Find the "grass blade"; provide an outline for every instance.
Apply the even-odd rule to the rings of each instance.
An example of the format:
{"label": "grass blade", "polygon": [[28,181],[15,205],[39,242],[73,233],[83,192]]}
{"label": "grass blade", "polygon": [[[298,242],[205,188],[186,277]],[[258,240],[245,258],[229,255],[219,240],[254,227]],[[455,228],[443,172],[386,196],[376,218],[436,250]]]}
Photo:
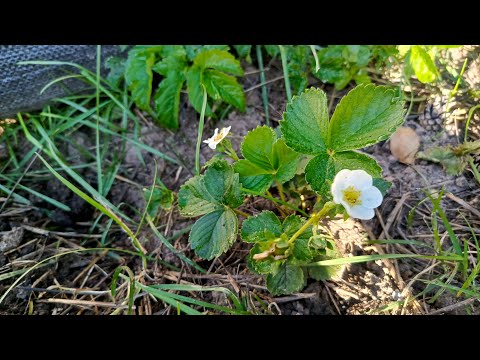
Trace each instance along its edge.
{"label": "grass blade", "polygon": [[286,52],[284,46],[280,45],[279,46],[281,58],[284,77],[285,87],[287,96],[287,100],[290,102],[292,98],[292,94],[291,89],[289,76],[287,59]]}
{"label": "grass blade", "polygon": [[200,162],[199,158],[200,154],[200,147],[202,142],[204,123],[205,114],[207,101],[207,93],[205,88],[203,84],[202,83],[203,95],[203,101],[202,106],[199,123],[197,140],[195,158],[195,172],[197,176],[200,174]]}
{"label": "grass blade", "polygon": [[89,196],[74,185],[54,170],[42,156],[38,154],[38,156],[44,164],[52,173],[52,174],[68,188],[81,198],[87,202],[98,210],[106,215],[114,221],[125,231],[132,241],[135,248],[140,251],[144,254],[146,254],[146,250],[144,248],[139,242],[133,233],[129,228],[113,211],[108,208],[106,204],[102,204]]}
{"label": "grass blade", "polygon": [[111,292],[113,297],[117,296],[116,295],[116,287],[117,280],[121,272],[124,271],[128,274],[130,281],[129,280],[128,301],[128,315],[132,315],[132,310],[134,301],[135,289],[135,283],[136,285],[134,273],[132,271],[128,266],[119,266],[115,271],[112,278]]}
{"label": "grass blade", "polygon": [[165,246],[182,260],[198,270],[199,271],[206,274],[206,270],[205,270],[197,264],[176,249],[158,230],[153,223],[151,217],[150,217],[147,212],[146,216],[146,220],[153,232],[161,241]]}
{"label": "grass blade", "polygon": [[375,254],[371,255],[363,255],[344,258],[325,260],[320,261],[309,264],[305,266],[328,266],[348,264],[365,262],[386,259],[414,258],[431,259],[453,261],[463,261],[463,257],[458,255],[440,256],[419,255],[407,254]]}
{"label": "grass blade", "polygon": [[264,105],[265,121],[267,126],[270,126],[269,108],[268,105],[268,97],[266,85],[266,81],[264,68],[263,57],[261,47],[261,45],[256,45],[256,51],[258,64],[260,72],[260,80],[262,85],[261,89],[262,93],[263,107]]}

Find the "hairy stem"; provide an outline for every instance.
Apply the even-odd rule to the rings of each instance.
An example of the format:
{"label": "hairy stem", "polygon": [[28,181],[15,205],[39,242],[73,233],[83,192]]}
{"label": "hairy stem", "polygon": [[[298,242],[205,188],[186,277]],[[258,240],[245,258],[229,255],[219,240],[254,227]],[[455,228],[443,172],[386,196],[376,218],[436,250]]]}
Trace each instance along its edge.
{"label": "hairy stem", "polygon": [[242,211],[237,209],[233,209],[235,213],[236,213],[245,217],[246,218],[250,217],[250,215]]}
{"label": "hairy stem", "polygon": [[245,193],[254,195],[262,197],[275,203],[283,205],[288,207],[293,210],[298,212],[307,217],[309,216],[306,212],[287,202],[285,202],[279,199],[277,199],[272,196],[264,194],[248,189],[244,188],[240,188],[241,191]]}
{"label": "hairy stem", "polygon": [[222,142],[222,146],[223,145],[225,150],[225,154],[231,157],[234,161],[238,161],[240,160],[230,141],[227,139],[226,139]]}
{"label": "hairy stem", "polygon": [[317,222],[329,211],[334,207],[335,207],[335,203],[331,202],[327,202],[323,207],[318,213],[312,215],[312,216],[295,234],[289,239],[288,244],[290,244],[294,242],[299,236],[303,234],[303,233],[308,227]]}
{"label": "hairy stem", "polygon": [[282,201],[284,202],[286,201],[285,198],[283,190],[283,187],[281,183],[277,180],[276,179],[276,184],[278,189],[279,195]]}

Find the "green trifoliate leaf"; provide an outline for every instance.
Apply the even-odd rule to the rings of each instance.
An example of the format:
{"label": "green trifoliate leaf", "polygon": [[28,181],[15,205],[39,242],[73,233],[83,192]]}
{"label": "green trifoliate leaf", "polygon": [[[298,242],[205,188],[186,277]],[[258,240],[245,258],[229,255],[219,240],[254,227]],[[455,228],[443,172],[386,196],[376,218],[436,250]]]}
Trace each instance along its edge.
{"label": "green trifoliate leaf", "polygon": [[422,46],[416,45],[411,47],[409,60],[410,64],[416,75],[419,80],[423,83],[429,83],[435,81],[439,76],[438,71],[432,59],[428,53],[424,50]]}
{"label": "green trifoliate leaf", "polygon": [[273,166],[276,171],[276,179],[281,183],[291,180],[295,176],[300,158],[299,154],[291,150],[285,143],[284,139],[280,138],[274,143],[273,148]]}
{"label": "green trifoliate leaf", "polygon": [[[186,79],[188,96],[191,104],[198,113],[201,113],[202,109],[204,92],[203,90],[202,69],[196,66],[193,66],[185,73]],[[213,114],[210,106],[207,101],[205,113],[207,117],[213,115]]]}
{"label": "green trifoliate leaf", "polygon": [[365,171],[373,177],[381,177],[382,172],[382,168],[378,164],[375,159],[368,155],[353,151],[344,151],[346,152],[337,153],[332,156],[336,169],[337,174],[341,169],[346,169],[355,170],[360,169]]}
{"label": "green trifoliate leaf", "polygon": [[[333,265],[329,266],[313,266],[305,267],[307,270],[310,277],[318,281],[323,280],[328,280],[335,276],[337,276],[342,269],[342,265]],[[342,256],[335,243],[333,240],[327,240],[327,246],[325,249],[325,254],[319,255],[315,257],[314,261],[318,261],[334,259],[341,258]]]}
{"label": "green trifoliate leaf", "polygon": [[196,254],[205,259],[209,260],[220,255],[229,249],[231,245],[235,242],[237,236],[238,224],[238,220],[236,215],[230,208],[223,208],[225,209],[215,211],[204,216],[195,222],[192,228],[189,239],[192,249],[194,249]]}
{"label": "green trifoliate leaf", "polygon": [[204,175],[196,176],[188,180],[181,188],[179,192],[179,205],[181,216],[193,217],[203,215],[223,208],[226,206],[233,208],[240,206],[243,202],[243,198],[240,193],[240,187],[238,174],[235,174],[233,168],[224,160],[218,160],[211,165],[206,171]]}
{"label": "green trifoliate leaf", "polygon": [[[269,175],[270,182],[273,178],[272,170],[263,168],[256,165],[252,162],[246,159],[242,159],[235,163],[235,171],[241,174],[242,183],[245,187],[244,180],[246,178],[252,178],[258,175]],[[248,176],[243,176],[242,174],[248,174]]]}
{"label": "green trifoliate leaf", "polygon": [[269,173],[271,171],[260,168],[247,160],[239,160],[235,165],[235,171],[240,174],[240,180],[243,186],[247,189],[253,190],[262,193],[269,189],[274,179],[274,175]]}
{"label": "green trifoliate leaf", "polygon": [[[343,89],[348,84],[352,78],[352,72],[349,67],[347,58],[351,57],[346,45],[332,45],[322,49],[318,52],[318,56],[320,64],[320,68],[318,72],[314,73],[314,76],[318,77],[321,81],[335,84],[335,88],[339,90]],[[353,59],[356,60],[357,56]]]}
{"label": "green trifoliate leaf", "polygon": [[302,93],[305,89],[308,84],[309,69],[314,61],[310,47],[305,45],[296,45],[294,46],[285,46],[287,51],[288,65],[288,70],[290,81],[294,91],[294,94]]}
{"label": "green trifoliate leaf", "polygon": [[161,52],[162,59],[153,66],[152,70],[164,76],[168,76],[170,72],[175,71],[180,72],[184,72],[188,64],[186,56],[186,52],[183,46],[179,45],[163,45]]}
{"label": "green trifoliate leaf", "polygon": [[300,155],[296,153],[286,146],[283,139],[278,139],[274,131],[270,128],[266,126],[262,126],[255,129],[247,134],[242,145],[242,153],[245,159],[238,161],[235,165],[235,169],[240,175],[240,180],[245,188],[261,192],[265,192],[271,185],[274,180],[284,183],[294,177],[297,167]]}
{"label": "green trifoliate leaf", "polygon": [[177,129],[179,125],[178,121],[178,117],[180,97],[181,90],[182,90],[185,78],[182,72],[176,71],[170,71],[167,76],[167,77],[162,80],[154,97],[154,100],[156,116],[160,125],[164,126],[171,129]]}
{"label": "green trifoliate leaf", "polygon": [[360,169],[365,171],[374,178],[380,178],[382,172],[381,168],[374,159],[367,155],[352,151],[346,151],[344,152],[336,153],[331,156],[324,154],[319,155],[312,159],[307,165],[305,169],[305,177],[307,182],[311,185],[312,189],[326,197],[331,197],[330,188],[336,174],[343,169],[355,170]]}
{"label": "green trifoliate leaf", "polygon": [[241,236],[243,241],[251,243],[262,242],[270,241],[280,237],[282,233],[282,225],[280,221],[276,215],[271,211],[264,211],[258,215],[249,218],[244,221],[242,225]]}
{"label": "green trifoliate leaf", "polygon": [[181,188],[179,192],[179,205],[181,216],[194,217],[206,214],[222,208],[222,205],[211,196],[205,186],[203,178],[195,177],[186,182]]}
{"label": "green trifoliate leaf", "polygon": [[358,86],[348,93],[339,103],[330,121],[328,143],[329,147],[337,152],[358,149],[385,140],[403,123],[404,103],[395,97],[395,92],[383,86],[375,86],[372,84]]}
{"label": "green trifoliate leaf", "polygon": [[128,87],[132,94],[132,97],[136,105],[141,109],[147,111],[151,111],[150,102],[152,91],[152,78],[153,80],[152,68],[155,62],[156,56],[160,51],[162,47],[143,47],[139,46],[130,51],[125,66],[125,79]]}
{"label": "green trifoliate leaf", "polygon": [[184,47],[186,51],[188,60],[193,61],[197,56],[199,54],[202,52],[209,50],[219,50],[228,51],[230,46],[226,45],[185,45]]}
{"label": "green trifoliate leaf", "polygon": [[280,122],[281,126],[281,131],[287,145],[291,148],[298,152],[306,154],[318,154],[326,152],[327,146],[328,123],[329,119],[327,101],[325,93],[321,89],[310,88],[300,95],[293,98],[291,102],[287,105],[287,109],[283,116],[283,121]]}
{"label": "green trifoliate leaf", "polygon": [[[238,60],[232,55],[226,51],[217,49],[202,50],[196,55],[193,65],[188,71],[186,75],[188,92],[190,101],[197,112],[201,112],[203,97],[203,84],[209,96],[215,100],[221,99],[242,111],[245,111],[245,96],[242,87],[232,75],[239,76],[243,76],[243,70]],[[212,112],[210,107],[207,103],[206,115],[211,116]]]}
{"label": "green trifoliate leaf", "polygon": [[[283,221],[282,228],[283,233],[287,235],[288,238],[292,237],[304,224],[305,223],[305,219],[299,216],[291,215],[290,215]],[[305,231],[300,237],[304,236],[308,236],[308,239],[312,234],[311,226],[305,230]]]}
{"label": "green trifoliate leaf", "polygon": [[238,219],[232,209],[242,205],[243,199],[240,190],[239,178],[230,164],[224,160],[217,160],[210,165],[204,175],[196,176],[186,182],[181,188],[178,195],[178,201],[180,212],[183,216],[193,217],[203,215],[194,225],[191,230],[189,240],[196,253],[203,258],[210,259],[221,254],[227,250],[236,239],[238,227]]}
{"label": "green trifoliate leaf", "polygon": [[261,168],[270,169],[273,167],[272,152],[273,145],[276,140],[276,135],[272,128],[265,126],[259,126],[246,135],[241,146],[242,155],[251,162]]}
{"label": "green trifoliate leaf", "polygon": [[226,51],[222,50],[215,49],[211,49],[199,53],[194,60],[194,66],[198,66],[201,70],[210,69],[214,69],[226,73],[238,76],[243,76],[243,69],[239,61],[231,54]]}
{"label": "green trifoliate leaf", "polygon": [[110,70],[106,79],[111,86],[115,88],[119,88],[121,82],[124,77],[125,71],[126,60],[124,58],[116,57],[109,57],[105,62],[105,66]]}
{"label": "green trifoliate leaf", "polygon": [[292,294],[301,290],[305,286],[306,280],[302,268],[297,266],[291,265],[286,261],[280,265],[277,271],[273,274],[269,274],[267,277],[267,287],[270,292],[274,295]]}
{"label": "green trifoliate leaf", "polygon": [[311,231],[305,231],[304,235],[303,235],[295,240],[293,250],[293,256],[301,262],[310,262],[313,258],[315,253],[309,245],[309,238],[312,236]]}
{"label": "green trifoliate leaf", "polygon": [[215,100],[219,100],[221,99],[243,112],[245,111],[245,95],[242,86],[237,81],[235,77],[228,75],[216,70],[206,69],[203,74],[203,84],[204,84],[208,94],[210,96]]}

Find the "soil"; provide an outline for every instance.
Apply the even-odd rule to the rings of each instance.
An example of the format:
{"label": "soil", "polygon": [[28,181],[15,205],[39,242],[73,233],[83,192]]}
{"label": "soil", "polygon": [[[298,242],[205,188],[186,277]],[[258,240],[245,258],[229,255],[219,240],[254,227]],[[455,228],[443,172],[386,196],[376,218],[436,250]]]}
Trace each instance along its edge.
{"label": "soil", "polygon": [[[201,260],[188,248],[187,234],[180,231],[193,224],[194,220],[182,218],[175,209],[161,212],[157,217],[159,230],[167,238],[172,238],[174,247],[208,271],[204,276],[178,258],[145,225],[138,235],[149,255],[160,260],[144,270],[138,257],[102,252],[81,252],[59,257],[32,271],[19,282],[0,306],[0,313],[17,314],[80,314],[109,313],[115,310],[87,304],[80,306],[60,302],[68,299],[111,302],[112,298],[107,293],[110,287],[112,274],[119,265],[128,265],[146,283],[181,283],[224,286],[229,288],[247,301],[253,313],[300,315],[346,314],[426,314],[457,304],[460,300],[447,291],[437,294],[439,287],[427,289],[426,281],[436,278],[444,265],[421,259],[381,260],[344,266],[337,277],[321,282],[310,280],[302,293],[289,296],[272,297],[266,289],[263,279],[246,268],[245,258],[250,246],[239,241],[227,253],[212,261]],[[452,196],[442,199],[442,207],[460,239],[469,239],[468,222],[479,228],[480,219],[464,205],[480,209],[480,186],[469,172],[456,176],[448,176],[440,165],[417,159],[413,165],[402,164],[391,154],[388,140],[364,150],[382,165],[384,177],[393,184],[373,221],[336,220],[324,224],[326,231],[333,235],[344,257],[383,253],[434,254],[428,247],[404,244],[370,244],[368,240],[403,239],[415,240],[434,246],[431,225],[432,205],[425,199],[427,191],[436,191],[443,188]],[[39,177],[33,188],[69,206],[73,211],[65,212],[54,208],[35,196],[18,192],[33,202],[30,207],[15,202],[8,204],[0,215],[0,275],[29,266],[63,251],[97,247],[101,236],[87,234],[96,215],[92,207],[64,187],[60,182],[49,177]],[[134,210],[146,207],[142,189],[151,186],[157,165],[158,176],[168,188],[175,191],[193,175],[198,116],[183,94],[180,109],[180,130],[175,133],[158,127],[143,113],[140,141],[178,160],[178,166],[141,150],[143,164],[135,147],[127,145],[121,170],[111,189],[108,199],[114,204],[125,204],[120,208],[137,222],[142,215]],[[419,137],[421,151],[432,146],[456,145],[463,137],[464,122],[472,101],[466,92],[460,92],[449,102],[456,115],[445,115],[449,92],[441,92],[432,87],[414,83],[415,95],[424,99],[414,103],[404,125],[413,129]],[[258,71],[253,65],[245,64],[244,87],[247,91],[247,109],[245,113],[231,111],[222,121],[206,121],[204,134],[211,134],[215,128],[231,126],[233,147],[238,150],[243,136],[250,130],[265,123]],[[280,78],[268,84],[271,122],[276,128],[286,104],[281,64],[273,62],[266,73],[267,80]],[[174,314],[176,310],[161,303],[154,303],[146,295],[136,301],[137,314]],[[107,241],[112,247],[133,250],[129,241],[119,229],[112,225]],[[309,85],[322,87],[331,101],[331,114],[338,102],[354,85],[338,92],[312,78]],[[452,52],[452,66],[458,70],[466,56],[478,59],[479,47]],[[72,165],[89,162],[76,147],[65,146],[62,150]],[[464,314],[480,314],[479,301],[448,309],[445,313]],[[272,207],[269,201],[248,199],[244,210],[253,214]],[[89,149],[94,138],[89,132],[81,130],[73,134],[76,144]],[[480,83],[480,67],[477,59],[467,69],[467,81],[474,85]],[[219,293],[201,293],[201,299],[223,305],[229,304],[226,297]],[[96,174],[93,166],[77,170],[92,186],[96,186]],[[479,138],[479,119],[475,117],[469,132],[471,140]],[[443,225],[439,219],[439,228],[443,249],[451,246]],[[214,153],[203,145],[200,156],[201,163],[205,163]],[[456,82],[446,74],[440,87],[451,90]],[[0,294],[7,290],[12,283],[12,279],[0,281]],[[461,277],[451,277],[449,284],[460,287],[463,283]],[[125,295],[124,287],[115,299],[118,304]],[[401,300],[419,295],[405,306]],[[31,169],[41,169],[43,165],[36,161]],[[25,145],[18,150],[26,153],[30,148]],[[105,219],[99,223],[103,229],[107,223]],[[105,292],[92,295],[89,291]],[[167,267],[166,262],[178,269]]]}

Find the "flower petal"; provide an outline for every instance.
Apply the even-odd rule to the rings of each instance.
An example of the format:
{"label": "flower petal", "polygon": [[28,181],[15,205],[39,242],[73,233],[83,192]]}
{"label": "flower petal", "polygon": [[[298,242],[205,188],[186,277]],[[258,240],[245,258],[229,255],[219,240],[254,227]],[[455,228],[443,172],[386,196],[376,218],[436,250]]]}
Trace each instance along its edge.
{"label": "flower petal", "polygon": [[338,204],[342,203],[343,195],[343,190],[349,186],[350,184],[350,179],[352,171],[351,171],[347,169],[344,169],[337,173],[335,177],[331,187],[331,190],[333,197],[334,202]]}
{"label": "flower petal", "polygon": [[351,171],[351,176],[350,180],[351,184],[357,189],[360,190],[371,187],[373,182],[372,177],[368,173],[363,170],[355,170]]}
{"label": "flower petal", "polygon": [[363,220],[369,220],[373,218],[375,214],[373,209],[367,208],[361,205],[356,205],[358,206],[349,207],[345,207],[347,211],[347,212],[351,217]]}
{"label": "flower petal", "polygon": [[223,137],[227,136],[230,131],[231,127],[231,126],[227,127],[222,129],[222,133]]}
{"label": "flower petal", "polygon": [[368,208],[372,209],[377,207],[381,204],[383,200],[383,196],[380,191],[379,189],[374,186],[371,186],[371,187],[363,189],[361,193],[361,205],[367,208]]}
{"label": "flower petal", "polygon": [[334,182],[338,180],[339,181],[343,180],[346,181],[349,179],[352,173],[352,171],[347,169],[342,169],[344,170],[339,171],[336,175],[334,179]]}

